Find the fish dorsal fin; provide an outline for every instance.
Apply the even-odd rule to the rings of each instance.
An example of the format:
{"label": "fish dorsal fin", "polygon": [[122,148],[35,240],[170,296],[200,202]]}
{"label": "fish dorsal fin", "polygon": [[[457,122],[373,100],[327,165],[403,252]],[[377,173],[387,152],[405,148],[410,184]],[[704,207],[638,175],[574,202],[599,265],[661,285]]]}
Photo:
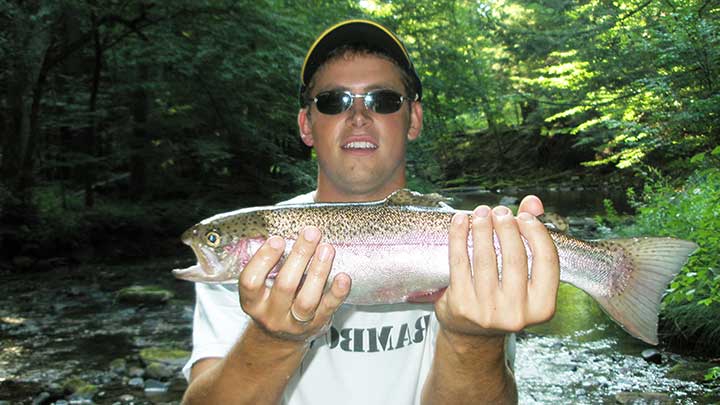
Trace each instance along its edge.
{"label": "fish dorsal fin", "polygon": [[391,194],[385,199],[385,203],[389,206],[401,206],[408,205],[428,207],[439,207],[443,208],[447,207],[447,202],[452,200],[437,193],[423,194],[407,189],[399,189]]}
{"label": "fish dorsal fin", "polygon": [[546,225],[551,227],[556,230],[563,233],[567,233],[569,226],[567,219],[563,217],[558,214],[551,212],[545,212],[545,213],[537,217],[538,220]]}

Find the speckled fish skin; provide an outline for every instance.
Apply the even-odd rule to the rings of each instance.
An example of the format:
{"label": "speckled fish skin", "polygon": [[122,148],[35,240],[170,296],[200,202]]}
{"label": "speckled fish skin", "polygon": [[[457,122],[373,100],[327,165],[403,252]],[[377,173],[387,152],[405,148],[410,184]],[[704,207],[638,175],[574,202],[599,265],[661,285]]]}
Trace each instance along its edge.
{"label": "speckled fish skin", "polygon": [[[185,269],[173,270],[176,277],[197,282],[236,283],[242,269],[270,234],[286,239],[285,258],[290,251],[300,231],[306,226],[313,225],[322,231],[322,240],[334,246],[336,252],[329,280],[342,271],[352,278],[352,289],[345,303],[365,305],[423,301],[449,285],[448,232],[452,217],[457,212],[472,213],[438,206],[438,199],[410,200],[431,206],[405,205],[409,198],[418,195],[402,189],[384,200],[371,203],[325,204],[307,204],[248,208],[208,218],[185,232],[182,238],[196,253],[198,264]],[[584,241],[550,230],[550,234],[558,250],[561,270],[560,280],[574,285],[592,296],[612,318],[633,335],[650,343],[657,344],[657,314],[662,296],[668,283],[679,271],[696,245],[690,242],[669,238],[639,238],[596,241]],[[494,240],[501,275],[502,271],[502,257],[498,241]],[[207,238],[211,232],[220,238],[210,245]],[[528,262],[532,262],[532,253],[526,243]],[[469,250],[473,248],[469,235]]]}

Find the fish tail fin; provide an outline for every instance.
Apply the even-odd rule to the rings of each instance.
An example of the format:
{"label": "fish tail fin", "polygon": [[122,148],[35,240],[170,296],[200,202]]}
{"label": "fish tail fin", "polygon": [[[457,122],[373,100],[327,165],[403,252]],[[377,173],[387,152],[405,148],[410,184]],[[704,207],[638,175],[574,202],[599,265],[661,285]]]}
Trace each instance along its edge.
{"label": "fish tail fin", "polygon": [[594,296],[605,312],[628,332],[632,335],[646,342],[654,345],[658,344],[657,328],[660,304],[669,283],[676,276],[687,261],[690,254],[696,250],[698,245],[693,242],[671,238],[648,238],[639,238],[608,240],[604,242],[616,247],[622,248],[629,258],[633,268],[628,277],[624,288],[620,293],[610,297],[604,296]]}

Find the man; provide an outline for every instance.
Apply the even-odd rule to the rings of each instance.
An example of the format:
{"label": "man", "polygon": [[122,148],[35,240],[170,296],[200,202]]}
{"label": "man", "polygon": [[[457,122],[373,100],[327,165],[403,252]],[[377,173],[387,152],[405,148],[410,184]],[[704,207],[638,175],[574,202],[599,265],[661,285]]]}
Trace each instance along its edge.
{"label": "man", "polygon": [[[333,245],[325,244],[317,227],[305,227],[270,289],[264,279],[283,254],[284,240],[271,236],[241,273],[237,290],[198,284],[193,355],[188,364],[190,384],[184,399],[187,403],[294,404],[373,404],[377,403],[410,404],[512,403],[518,401],[514,379],[505,361],[505,335],[553,317],[559,277],[558,255],[544,226],[534,217],[544,211],[537,197],[525,197],[516,219],[506,207],[477,207],[470,222],[466,215],[456,215],[449,228],[451,284],[434,303],[360,307],[342,305],[353,284],[347,274],[338,274],[325,290],[334,255]],[[289,202],[342,202],[379,200],[405,185],[405,144],[419,137],[422,125],[422,86],[401,40],[385,28],[370,21],[354,20],[341,23],[325,31],[310,49],[303,64],[301,95],[302,107],[297,116],[302,141],[316,150],[319,171],[317,190]],[[493,229],[498,236],[502,251],[502,281],[499,277],[492,239]],[[527,259],[521,235],[526,238],[532,250],[532,279],[528,279]],[[472,233],[473,254],[468,258],[467,233]]]}

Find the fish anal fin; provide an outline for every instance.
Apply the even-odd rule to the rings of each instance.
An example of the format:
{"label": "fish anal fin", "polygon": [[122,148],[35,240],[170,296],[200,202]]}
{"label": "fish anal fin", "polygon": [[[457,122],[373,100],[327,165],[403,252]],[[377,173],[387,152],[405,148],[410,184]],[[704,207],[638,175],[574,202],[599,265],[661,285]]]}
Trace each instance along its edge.
{"label": "fish anal fin", "polygon": [[436,290],[424,291],[419,291],[411,293],[407,298],[405,302],[412,303],[433,303],[437,301],[445,292],[446,288],[441,288]]}
{"label": "fish anal fin", "polygon": [[437,193],[424,194],[407,189],[399,189],[388,196],[385,200],[385,204],[392,206],[399,206],[410,205],[426,207],[446,207],[446,203],[451,201],[452,199],[441,195]]}

